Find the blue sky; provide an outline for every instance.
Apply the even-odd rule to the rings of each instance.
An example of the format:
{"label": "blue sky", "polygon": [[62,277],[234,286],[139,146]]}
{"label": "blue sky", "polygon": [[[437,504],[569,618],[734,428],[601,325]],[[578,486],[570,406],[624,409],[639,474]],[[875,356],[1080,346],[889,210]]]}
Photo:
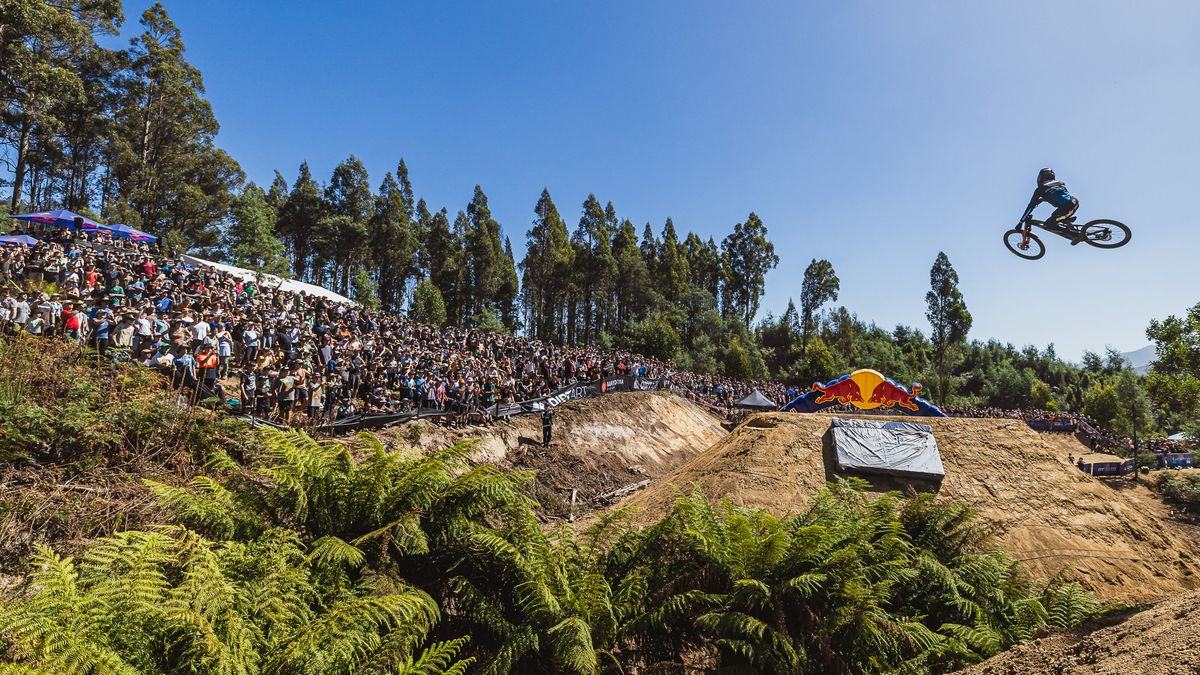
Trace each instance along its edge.
{"label": "blue sky", "polygon": [[[370,169],[373,186],[404,156],[417,191],[432,207],[462,208],[479,182],[516,249],[521,252],[539,192],[547,186],[572,228],[589,191],[641,226],[673,218],[678,230],[721,237],[753,210],[765,221],[782,262],[769,276],[762,311],[782,312],[811,257],[830,259],[843,283],[839,303],[887,328],[901,322],[927,330],[923,307],[929,268],[939,249],[950,255],[975,322],[970,336],[1043,346],[1053,341],[1062,355],[1075,360],[1086,349],[1142,347],[1149,319],[1179,313],[1198,301],[1194,271],[1200,240],[1188,202],[1200,180],[1200,40],[1200,2],[850,2],[423,2],[164,0],[205,80],[221,128],[219,143],[241,163],[250,179],[268,184],[276,167],[291,181],[303,159],[323,181],[337,162],[354,152]],[[1019,218],[1040,167],[1051,165],[1082,200],[1082,218],[1112,217],[1134,227],[1132,244],[1115,252],[1077,247],[1055,237],[1043,261],[1025,262],[1005,251],[1000,235]],[[126,1],[127,33],[134,33],[144,4]]]}

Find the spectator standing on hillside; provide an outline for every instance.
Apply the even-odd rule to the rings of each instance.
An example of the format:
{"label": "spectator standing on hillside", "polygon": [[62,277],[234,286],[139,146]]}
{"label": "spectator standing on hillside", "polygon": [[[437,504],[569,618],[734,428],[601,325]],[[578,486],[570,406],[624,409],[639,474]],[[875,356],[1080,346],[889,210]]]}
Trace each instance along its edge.
{"label": "spectator standing on hillside", "polygon": [[183,346],[175,346],[174,351],[175,356],[173,360],[174,374],[173,382],[177,386],[181,385],[190,387],[194,387],[196,383],[196,373],[197,359]]}
{"label": "spectator standing on hillside", "polygon": [[219,357],[212,350],[211,346],[207,344],[201,344],[196,354],[197,368],[200,373],[200,377],[205,387],[211,391],[215,391],[217,380],[219,361]]}
{"label": "spectator standing on hillside", "polygon": [[93,343],[102,358],[106,356],[110,340],[110,334],[112,329],[111,314],[111,310],[104,308],[96,311],[96,315],[92,320],[92,327]]}
{"label": "spectator standing on hillside", "polygon": [[297,388],[296,383],[296,379],[291,373],[290,368],[284,367],[278,380],[276,390],[281,421],[285,424],[290,423],[292,411],[295,405]]}
{"label": "spectator standing on hillside", "polygon": [[541,414],[543,438],[542,447],[549,448],[551,442],[554,412],[552,408],[546,407]]}
{"label": "spectator standing on hillside", "polygon": [[247,368],[242,371],[240,375],[241,399],[241,410],[249,414],[254,414],[256,405],[257,389],[257,376],[254,370]]}
{"label": "spectator standing on hillside", "polygon": [[243,354],[244,354],[243,367],[248,368],[254,368],[257,366],[258,354],[260,348],[261,336],[257,322],[251,322],[248,327],[243,332],[242,337],[244,349]]}

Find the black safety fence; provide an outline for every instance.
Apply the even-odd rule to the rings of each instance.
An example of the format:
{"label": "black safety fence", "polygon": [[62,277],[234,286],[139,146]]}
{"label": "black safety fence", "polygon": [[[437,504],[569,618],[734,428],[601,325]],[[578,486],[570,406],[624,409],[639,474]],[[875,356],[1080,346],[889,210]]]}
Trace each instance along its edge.
{"label": "black safety fence", "polygon": [[539,413],[548,408],[553,408],[568,402],[619,392],[654,391],[667,387],[666,379],[624,375],[615,375],[587,382],[581,381],[561,388],[546,396],[510,404],[499,403],[469,411],[455,408],[445,409],[426,407],[401,413],[361,414],[345,417],[317,427],[321,431],[337,434],[385,428],[420,419],[455,417],[466,414],[485,415],[493,419],[505,418],[518,415]]}
{"label": "black safety fence", "polygon": [[1075,432],[1079,426],[1074,420],[1068,419],[1041,418],[1027,421],[1028,426],[1037,431],[1056,432]]}

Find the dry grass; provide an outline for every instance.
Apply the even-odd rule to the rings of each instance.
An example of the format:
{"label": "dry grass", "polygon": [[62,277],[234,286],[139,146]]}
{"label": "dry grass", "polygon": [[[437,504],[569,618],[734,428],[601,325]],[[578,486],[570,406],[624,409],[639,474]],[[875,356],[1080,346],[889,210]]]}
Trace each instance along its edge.
{"label": "dry grass", "polygon": [[95,353],[64,341],[26,337],[0,339],[0,465],[0,573],[20,572],[35,543],[47,543],[68,554],[101,536],[162,522],[162,515],[148,490],[140,483],[143,476],[166,482],[182,482],[199,472],[209,449],[218,444],[232,447],[238,443],[238,424],[197,408],[167,386],[165,380],[148,369],[135,365],[115,366],[95,360]]}

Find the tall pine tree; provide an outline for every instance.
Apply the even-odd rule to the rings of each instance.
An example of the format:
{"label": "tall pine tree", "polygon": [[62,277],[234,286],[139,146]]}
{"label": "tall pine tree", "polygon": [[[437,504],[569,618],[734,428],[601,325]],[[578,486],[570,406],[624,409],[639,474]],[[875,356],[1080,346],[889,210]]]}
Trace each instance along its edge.
{"label": "tall pine tree", "polygon": [[130,54],[132,62],[116,121],[119,129],[113,171],[125,199],[137,210],[142,226],[161,235],[180,237],[193,246],[215,245],[218,234],[215,225],[227,214],[235,189],[244,179],[240,168],[234,160],[213,144],[219,126],[207,101],[200,72],[185,59],[181,33],[160,3],[144,11],[141,22],[145,32],[134,39]]}
{"label": "tall pine tree", "polygon": [[958,287],[959,278],[945,253],[940,251],[930,271],[931,290],[926,294],[927,308],[927,317],[931,325],[931,341],[933,345],[937,378],[937,401],[946,402],[950,393],[949,371],[956,347],[964,343],[972,323],[972,318],[967,308],[962,294]]}
{"label": "tall pine tree", "polygon": [[571,244],[566,227],[547,189],[544,189],[535,207],[535,218],[527,236],[527,248],[525,257],[521,264],[523,276],[523,291],[528,319],[528,328],[533,337],[544,340],[561,340],[563,336],[563,316],[567,294],[566,286],[573,269],[575,252]]}

